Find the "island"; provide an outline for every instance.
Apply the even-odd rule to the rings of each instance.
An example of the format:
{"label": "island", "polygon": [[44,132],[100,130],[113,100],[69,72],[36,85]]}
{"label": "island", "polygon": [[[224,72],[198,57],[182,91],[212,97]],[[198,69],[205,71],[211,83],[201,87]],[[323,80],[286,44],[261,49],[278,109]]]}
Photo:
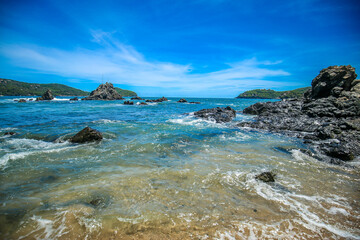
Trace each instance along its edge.
{"label": "island", "polygon": [[286,91],[277,91],[269,89],[257,89],[246,91],[235,98],[242,98],[263,99],[280,99],[297,98],[302,97],[304,93],[310,89],[312,87],[307,87],[303,88],[300,88],[292,90]]}

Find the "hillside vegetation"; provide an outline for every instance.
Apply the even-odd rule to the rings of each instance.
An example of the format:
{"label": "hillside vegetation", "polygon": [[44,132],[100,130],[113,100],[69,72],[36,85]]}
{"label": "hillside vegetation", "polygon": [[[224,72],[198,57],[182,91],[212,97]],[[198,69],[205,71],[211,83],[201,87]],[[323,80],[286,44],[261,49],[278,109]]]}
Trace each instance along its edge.
{"label": "hillside vegetation", "polygon": [[304,88],[299,88],[294,90],[286,91],[276,91],[269,89],[258,89],[246,91],[245,92],[240,94],[237,98],[248,98],[267,99],[276,99],[295,98],[301,98],[306,91],[312,87],[306,87]]}
{"label": "hillside vegetation", "polygon": [[40,96],[44,94],[49,88],[55,96],[86,96],[90,93],[74,88],[61,84],[46,84],[28,83],[7,79],[0,78],[0,95],[9,96]]}
{"label": "hillside vegetation", "polygon": [[133,97],[138,95],[134,92],[129,90],[125,90],[117,87],[115,87],[116,91],[123,97]]}

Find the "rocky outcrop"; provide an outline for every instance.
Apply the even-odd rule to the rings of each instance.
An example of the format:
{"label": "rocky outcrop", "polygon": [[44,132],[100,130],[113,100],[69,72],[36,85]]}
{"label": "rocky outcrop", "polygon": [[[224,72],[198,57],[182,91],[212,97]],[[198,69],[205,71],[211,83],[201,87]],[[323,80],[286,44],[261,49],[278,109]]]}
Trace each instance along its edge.
{"label": "rocky outcrop", "polygon": [[179,103],[186,103],[187,101],[187,100],[183,98],[177,101]]}
{"label": "rocky outcrop", "polygon": [[196,117],[205,119],[210,120],[214,120],[218,123],[228,122],[232,121],[232,119],[236,117],[236,111],[230,107],[228,106],[229,107],[220,108],[220,107],[209,109],[203,109],[194,113],[194,114]]}
{"label": "rocky outcrop", "polygon": [[51,90],[48,89],[41,97],[36,98],[36,101],[50,100],[49,101],[54,99],[54,97],[51,91]]}
{"label": "rocky outcrop", "polygon": [[17,102],[20,103],[25,103],[27,101],[25,99],[21,99]]}
{"label": "rocky outcrop", "polygon": [[73,143],[84,143],[88,142],[99,141],[103,139],[102,134],[98,131],[89,127],[85,127],[85,128],[72,137],[71,137],[69,141]]}
{"label": "rocky outcrop", "polygon": [[277,102],[257,103],[245,109],[242,113],[258,115],[254,122],[245,122],[238,124],[238,126],[255,128],[284,133],[304,139],[304,142],[312,145],[316,156],[319,159],[327,160],[334,163],[351,160],[360,155],[360,95],[358,91],[359,83],[356,79],[355,69],[350,66],[332,66],[325,69],[321,70],[320,74],[312,81],[312,88],[304,94],[304,98],[298,99],[285,100]]}
{"label": "rocky outcrop", "polygon": [[149,105],[145,102],[140,102],[139,106],[140,105]]}
{"label": "rocky outcrop", "polygon": [[9,131],[11,132],[6,132],[5,131],[4,136],[9,135],[11,136],[16,135],[16,132]]}
{"label": "rocky outcrop", "polygon": [[134,105],[134,102],[132,101],[124,101],[124,105]]}
{"label": "rocky outcrop", "polygon": [[117,92],[113,85],[113,84],[106,82],[108,83],[102,84],[95,90],[91,92],[89,96],[82,99],[83,100],[123,100],[122,96]]}
{"label": "rocky outcrop", "polygon": [[146,100],[146,102],[157,103],[165,101],[168,101],[168,99],[164,97],[161,98],[153,100]]}
{"label": "rocky outcrop", "polygon": [[70,101],[76,101],[80,100],[76,97],[72,98],[71,97]]}

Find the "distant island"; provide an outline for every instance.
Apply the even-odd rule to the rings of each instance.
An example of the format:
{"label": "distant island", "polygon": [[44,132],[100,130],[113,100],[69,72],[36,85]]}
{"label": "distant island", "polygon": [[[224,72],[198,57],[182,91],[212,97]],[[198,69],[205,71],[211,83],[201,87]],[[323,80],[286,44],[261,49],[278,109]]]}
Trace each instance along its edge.
{"label": "distant island", "polygon": [[244,98],[265,99],[276,99],[297,98],[301,98],[305,92],[309,90],[312,87],[307,87],[303,88],[299,88],[294,90],[286,91],[277,91],[269,89],[258,89],[246,91],[235,98]]}
{"label": "distant island", "polygon": [[[89,92],[74,88],[61,84],[54,84],[56,83],[47,84],[29,83],[8,79],[0,78],[0,95],[7,96],[40,96],[48,90],[52,91],[53,95],[58,96],[88,96]],[[123,97],[127,97],[138,96],[135,92],[115,87],[116,91]]]}

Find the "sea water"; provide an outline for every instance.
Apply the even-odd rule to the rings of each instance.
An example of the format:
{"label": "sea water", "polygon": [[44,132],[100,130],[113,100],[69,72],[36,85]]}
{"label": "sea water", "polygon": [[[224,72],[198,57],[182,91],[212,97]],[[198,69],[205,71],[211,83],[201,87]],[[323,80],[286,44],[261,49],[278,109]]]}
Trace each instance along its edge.
{"label": "sea water", "polygon": [[[298,139],[278,134],[237,127],[236,123],[243,121],[253,121],[252,117],[239,113],[232,122],[222,124],[195,118],[193,113],[199,109],[229,106],[239,111],[260,100],[238,99],[188,99],[188,101],[198,101],[202,104],[177,103],[178,98],[172,98],[167,102],[146,105],[122,105],[123,101],[69,101],[70,98],[60,97],[52,101],[17,103],[15,97],[0,97],[0,239],[319,239],[360,239],[360,187],[359,158],[350,164],[338,166],[319,161],[306,154],[304,150],[312,150]],[[66,141],[87,125],[103,133],[104,139],[98,143],[74,144]],[[276,174],[275,183],[265,183],[255,179],[256,174],[269,170]],[[7,131],[17,132],[14,136],[2,136]]]}

